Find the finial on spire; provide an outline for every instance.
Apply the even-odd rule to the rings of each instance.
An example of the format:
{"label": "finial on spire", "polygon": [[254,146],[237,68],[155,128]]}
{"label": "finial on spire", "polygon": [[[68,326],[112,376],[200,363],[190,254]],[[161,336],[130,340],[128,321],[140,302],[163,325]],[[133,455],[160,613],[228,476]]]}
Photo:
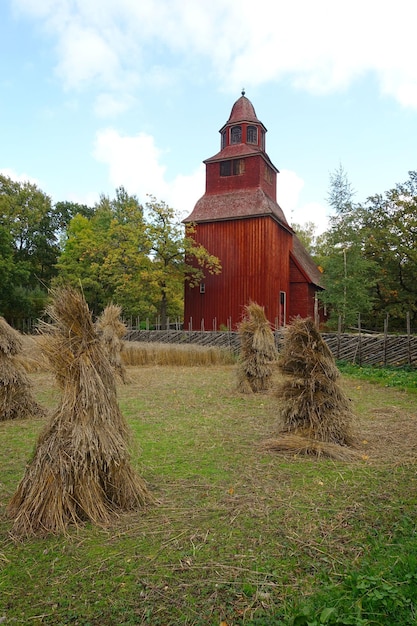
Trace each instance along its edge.
{"label": "finial on spire", "polygon": [[245,96],[245,88],[242,88],[241,95],[244,96]]}

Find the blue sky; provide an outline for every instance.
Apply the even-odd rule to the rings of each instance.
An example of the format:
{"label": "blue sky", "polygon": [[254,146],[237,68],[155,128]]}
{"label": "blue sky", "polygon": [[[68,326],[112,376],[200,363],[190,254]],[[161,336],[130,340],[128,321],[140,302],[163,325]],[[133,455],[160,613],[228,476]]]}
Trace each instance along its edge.
{"label": "blue sky", "polygon": [[260,119],[268,129],[266,150],[279,171],[277,198],[290,223],[316,222],[319,232],[326,224],[329,175],[342,163],[359,202],[376,193],[382,193],[407,179],[409,170],[417,169],[417,40],[415,33],[417,6],[414,0],[349,0],[257,0],[79,0],[1,0],[0,13],[0,171],[18,180],[32,180],[55,201],[66,200],[94,204],[102,193],[111,196],[120,184],[145,203],[147,193],[167,202],[185,216],[204,192],[205,170],[202,161],[220,150],[220,130],[244,87]]}

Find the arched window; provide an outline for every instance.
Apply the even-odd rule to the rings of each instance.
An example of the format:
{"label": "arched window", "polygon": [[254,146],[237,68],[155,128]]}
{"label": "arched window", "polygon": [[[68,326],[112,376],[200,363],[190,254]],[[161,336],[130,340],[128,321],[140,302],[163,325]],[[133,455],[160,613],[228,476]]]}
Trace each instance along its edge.
{"label": "arched window", "polygon": [[257,130],[256,126],[250,125],[247,128],[247,140],[246,138],[247,143],[256,144],[257,144],[258,141],[257,136]]}
{"label": "arched window", "polygon": [[235,126],[231,128],[231,144],[234,144],[241,143],[242,139],[242,129],[240,125],[239,126]]}

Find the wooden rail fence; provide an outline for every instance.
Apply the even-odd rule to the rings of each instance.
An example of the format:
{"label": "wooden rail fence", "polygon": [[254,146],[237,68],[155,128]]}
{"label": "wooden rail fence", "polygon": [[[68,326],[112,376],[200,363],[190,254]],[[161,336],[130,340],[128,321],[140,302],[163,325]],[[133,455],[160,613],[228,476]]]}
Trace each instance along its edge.
{"label": "wooden rail fence", "polygon": [[[417,366],[417,336],[409,334],[405,335],[396,335],[369,333],[323,333],[322,335],[336,359],[361,365]],[[239,333],[232,331],[217,331],[151,330],[130,330],[125,338],[131,341],[154,342],[181,344],[191,343],[206,346],[214,346],[233,351],[235,355],[239,353],[240,346]],[[275,331],[275,340],[279,351],[282,340],[282,331]]]}

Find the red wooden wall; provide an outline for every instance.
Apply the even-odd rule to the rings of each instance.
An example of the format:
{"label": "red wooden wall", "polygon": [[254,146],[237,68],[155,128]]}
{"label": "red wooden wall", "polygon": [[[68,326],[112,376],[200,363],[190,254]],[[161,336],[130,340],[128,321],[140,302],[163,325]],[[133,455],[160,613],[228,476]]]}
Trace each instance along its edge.
{"label": "red wooden wall", "polygon": [[281,316],[280,299],[280,292],[285,292],[289,302],[289,270],[291,242],[292,238],[291,233],[279,226],[273,218],[266,216],[261,217],[202,223],[197,224],[196,238],[204,247],[221,260],[224,271],[216,276],[206,275],[204,282],[205,292],[201,294],[198,286],[192,289],[186,285],[184,329],[200,330],[204,319],[204,330],[212,330],[215,323],[218,330],[222,326],[234,328],[242,320],[243,308],[252,300],[264,307],[267,318],[274,325]]}
{"label": "red wooden wall", "polygon": [[206,166],[206,193],[211,194],[225,193],[246,188],[256,188],[260,186],[270,198],[276,201],[276,173],[274,169],[268,165],[264,159],[257,155],[252,157],[245,155],[244,162],[244,171],[241,175],[229,176],[220,176],[220,162],[208,162]]}

